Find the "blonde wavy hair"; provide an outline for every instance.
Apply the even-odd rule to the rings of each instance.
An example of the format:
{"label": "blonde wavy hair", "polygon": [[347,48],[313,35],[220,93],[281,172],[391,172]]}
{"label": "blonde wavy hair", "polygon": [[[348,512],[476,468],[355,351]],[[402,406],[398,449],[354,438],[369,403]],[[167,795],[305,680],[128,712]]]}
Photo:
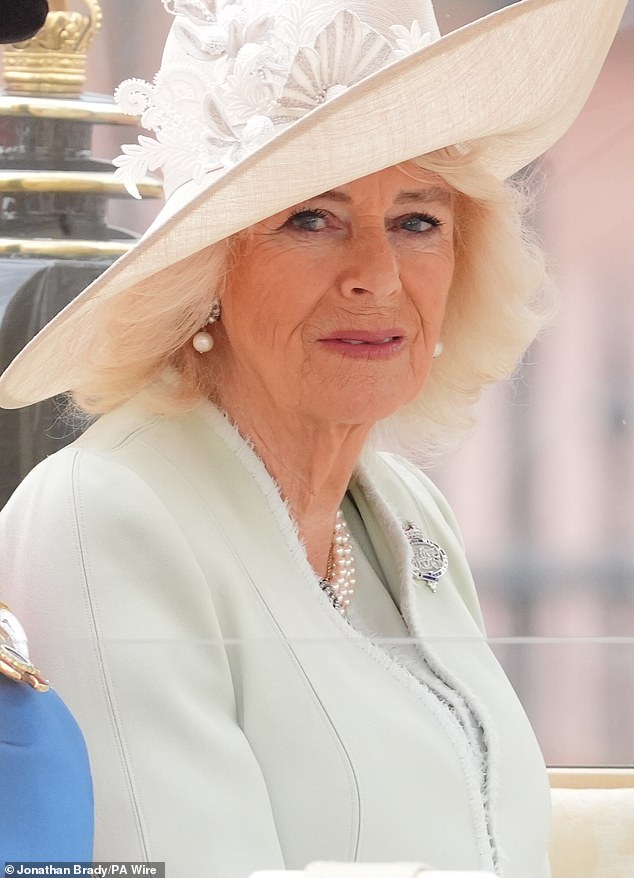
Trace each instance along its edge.
{"label": "blonde wavy hair", "polygon": [[[478,147],[444,149],[413,160],[424,171],[439,174],[455,191],[455,238],[456,266],[441,335],[444,348],[418,397],[389,418],[377,424],[371,438],[371,445],[396,450],[421,460],[431,458],[455,441],[456,436],[472,424],[472,409],[486,384],[511,376],[529,345],[552,312],[552,289],[545,270],[543,254],[526,221],[531,202],[525,182],[501,181],[480,168]],[[223,294],[243,232],[215,244],[154,275],[124,293],[99,304],[94,320],[100,332],[72,395],[76,404],[89,414],[103,414],[136,395],[153,412],[172,415],[194,408],[203,398],[214,397],[215,379],[210,365],[213,359],[200,356],[191,345],[192,337],[206,321],[211,300]]]}

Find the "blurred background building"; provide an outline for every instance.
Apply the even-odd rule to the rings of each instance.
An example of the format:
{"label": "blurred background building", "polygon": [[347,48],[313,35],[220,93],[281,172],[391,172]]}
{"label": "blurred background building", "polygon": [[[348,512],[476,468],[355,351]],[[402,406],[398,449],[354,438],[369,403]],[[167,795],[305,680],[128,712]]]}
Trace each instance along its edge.
{"label": "blurred background building", "polygon": [[[549,761],[634,763],[634,647],[620,639],[634,636],[634,249],[631,245],[634,229],[634,3],[630,2],[619,34],[588,103],[572,129],[540,162],[536,172],[539,198],[536,222],[560,291],[560,311],[550,330],[533,346],[515,383],[494,388],[481,402],[477,429],[435,475],[450,499],[462,525],[491,637],[523,636],[585,638],[565,645],[544,643],[538,648],[498,647],[533,719]],[[452,7],[480,7],[481,3],[448,3]]]}

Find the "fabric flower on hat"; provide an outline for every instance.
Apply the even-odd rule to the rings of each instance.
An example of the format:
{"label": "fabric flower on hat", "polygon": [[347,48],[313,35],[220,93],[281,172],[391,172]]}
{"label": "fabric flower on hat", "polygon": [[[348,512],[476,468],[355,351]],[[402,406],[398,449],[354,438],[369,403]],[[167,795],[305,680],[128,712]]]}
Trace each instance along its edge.
{"label": "fabric flower on hat", "polygon": [[181,15],[188,16],[196,21],[206,22],[215,21],[216,15],[216,5],[215,0],[162,0],[164,8],[172,15]]}
{"label": "fabric flower on hat", "polygon": [[219,90],[227,115],[238,123],[242,122],[254,113],[267,115],[272,111],[276,97],[283,85],[286,77],[287,66],[270,46],[253,43],[248,43],[241,48],[235,59],[231,72],[227,74],[225,82],[219,85]]}
{"label": "fabric flower on hat", "polygon": [[188,55],[199,60],[206,60],[221,56],[226,52],[228,44],[228,32],[222,27],[215,23],[202,27],[192,28],[187,21],[177,21],[174,30],[176,37],[183,45]]}
{"label": "fabric flower on hat", "polygon": [[189,56],[203,61],[216,59],[224,55],[229,59],[234,59],[246,44],[261,44],[270,42],[272,29],[275,23],[274,17],[270,15],[261,15],[250,21],[245,10],[238,6],[232,4],[224,7],[217,16],[202,20],[188,12],[177,15],[174,27],[174,33]]}
{"label": "fabric flower on hat", "polygon": [[185,138],[176,136],[176,132],[168,132],[161,141],[141,134],[136,144],[122,144],[122,154],[113,160],[116,169],[114,177],[122,181],[130,194],[138,200],[141,196],[138,189],[138,185],[148,173],[169,167],[172,173],[182,172],[189,179],[200,181],[206,174],[223,166],[221,162],[211,160],[205,142],[191,137]]}
{"label": "fabric flower on hat", "polygon": [[395,59],[394,50],[383,37],[348,10],[342,10],[318,36],[313,46],[300,49],[296,56],[274,116],[274,122],[293,121],[326,101],[341,94],[350,87]]}
{"label": "fabric flower on hat", "polygon": [[409,30],[405,27],[401,25],[392,25],[390,29],[396,37],[397,49],[394,54],[397,59],[403,58],[416,51],[425,48],[432,43],[433,40],[431,32],[423,32],[419,20],[414,20]]}
{"label": "fabric flower on hat", "polygon": [[218,156],[221,163],[205,170],[213,170],[219,167],[229,167],[268,140],[274,133],[274,126],[272,120],[264,115],[251,115],[247,123],[239,128],[232,126],[228,121],[223,111],[212,95],[207,95],[204,102],[206,127],[203,135],[205,143],[211,148],[210,153]]}
{"label": "fabric flower on hat", "polygon": [[168,189],[189,179],[199,182],[206,173],[231,167],[301,117],[397,59],[431,41],[417,20],[409,27],[392,25],[393,39],[382,35],[349,9],[342,9],[332,18],[332,5],[322,0],[288,0],[275,7],[275,12],[262,14],[260,6],[241,0],[162,0],[166,9],[175,17],[173,29],[175,50],[151,84],[139,79],[124,81],[114,95],[124,112],[140,115],[143,126],[154,131],[157,137],[140,136],[137,143],[122,146],[122,154],[115,160],[116,176],[135,197],[139,197],[137,184],[147,173],[162,169]]}
{"label": "fabric flower on hat", "polygon": [[289,0],[291,1],[280,5],[276,28],[280,39],[286,46],[294,47],[292,59],[295,51],[301,47],[312,45],[316,36],[333,19],[333,6],[329,3],[324,3],[319,0]]}
{"label": "fabric flower on hat", "polygon": [[122,154],[112,162],[117,167],[115,178],[120,179],[133,197],[140,198],[137,184],[148,173],[170,165],[172,169],[189,169],[189,176],[198,179],[211,170],[222,166],[217,157],[213,158],[205,141],[205,131],[208,124],[204,98],[207,86],[204,80],[193,70],[178,67],[162,69],[152,84],[139,79],[127,80],[120,85],[115,94],[115,98],[124,111],[140,115],[143,126],[156,132],[156,139],[143,135],[138,138],[138,144],[122,144]]}

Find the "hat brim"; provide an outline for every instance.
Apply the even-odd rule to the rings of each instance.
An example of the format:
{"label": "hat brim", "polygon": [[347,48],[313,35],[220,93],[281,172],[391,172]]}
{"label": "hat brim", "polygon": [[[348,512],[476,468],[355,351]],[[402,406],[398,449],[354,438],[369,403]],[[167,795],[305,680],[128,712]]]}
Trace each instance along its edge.
{"label": "hat brim", "polygon": [[146,233],[128,253],[111,266],[33,338],[0,377],[0,406],[14,409],[71,389],[78,384],[82,357],[81,339],[92,344],[91,312],[98,300],[122,293],[139,282],[173,265],[176,285],[179,262],[194,253],[296,203],[347,182],[447,146],[478,141],[482,165],[503,180],[541,155],[566,131],[587,100],[616,32],[628,0],[524,0],[459,29],[385,68],[317,108],[231,169],[202,184],[188,183],[176,190]]}

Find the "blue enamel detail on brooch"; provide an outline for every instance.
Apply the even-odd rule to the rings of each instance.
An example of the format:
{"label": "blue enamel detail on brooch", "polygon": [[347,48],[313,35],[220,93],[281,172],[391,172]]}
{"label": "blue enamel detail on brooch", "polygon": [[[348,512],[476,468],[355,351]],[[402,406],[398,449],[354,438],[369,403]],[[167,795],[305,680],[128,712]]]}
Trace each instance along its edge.
{"label": "blue enamel detail on brooch", "polygon": [[435,542],[426,538],[421,530],[413,522],[409,521],[403,524],[403,529],[412,549],[412,575],[414,579],[424,582],[432,592],[436,593],[439,580],[448,569],[448,559],[445,550]]}

